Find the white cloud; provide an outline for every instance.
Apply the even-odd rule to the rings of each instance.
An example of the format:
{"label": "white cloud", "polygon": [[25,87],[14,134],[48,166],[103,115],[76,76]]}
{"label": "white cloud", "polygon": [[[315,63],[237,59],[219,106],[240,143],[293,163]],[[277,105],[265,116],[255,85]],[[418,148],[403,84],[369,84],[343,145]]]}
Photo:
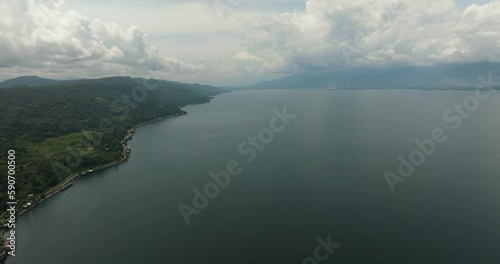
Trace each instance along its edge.
{"label": "white cloud", "polygon": [[488,4],[466,6],[465,2],[487,0],[463,0],[460,8],[451,0],[430,1],[388,0],[272,0],[240,1],[219,0],[223,3],[236,3],[220,18],[213,5],[214,1],[194,0],[147,0],[143,1],[123,0],[73,0],[67,3],[56,0],[1,0],[0,5],[0,57],[1,79],[18,75],[35,74],[55,78],[88,78],[109,75],[121,75],[144,76],[151,73],[156,78],[164,78],[182,81],[232,85],[277,77],[305,70],[321,70],[363,65],[424,65],[455,62],[500,61],[498,47],[500,43],[499,25],[500,0],[493,1]]}
{"label": "white cloud", "polygon": [[498,48],[500,41],[500,1],[493,1],[484,5],[471,5],[462,12],[452,0],[423,0],[419,1],[401,0],[370,0],[366,1],[346,0],[329,1],[325,0],[307,0],[306,11],[289,12],[257,19],[248,24],[248,33],[243,43],[249,56],[264,58],[261,71],[289,72],[361,65],[426,65],[444,63],[463,63],[489,60],[499,62],[500,58]]}
{"label": "white cloud", "polygon": [[62,1],[42,3],[31,0],[3,0],[0,5],[0,14],[2,18],[0,22],[0,67],[7,71],[17,73],[23,69],[27,71],[45,71],[54,76],[64,72],[61,76],[75,75],[84,72],[84,76],[101,75],[121,73],[127,74],[132,73],[154,71],[180,74],[201,72],[205,70],[203,64],[190,64],[174,58],[159,55],[157,49],[148,42],[146,34],[135,25],[125,29],[114,23],[106,22],[98,19],[92,20],[75,11],[67,9]]}
{"label": "white cloud", "polygon": [[263,61],[262,59],[252,55],[246,52],[238,52],[234,57],[235,60],[242,61]]}

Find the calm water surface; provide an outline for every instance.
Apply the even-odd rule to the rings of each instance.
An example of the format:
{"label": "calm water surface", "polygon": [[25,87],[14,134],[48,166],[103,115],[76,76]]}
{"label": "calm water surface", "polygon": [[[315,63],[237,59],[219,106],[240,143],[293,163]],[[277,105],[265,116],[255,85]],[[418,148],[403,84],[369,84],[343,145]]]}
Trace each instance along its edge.
{"label": "calm water surface", "polygon": [[[483,102],[456,132],[442,118],[443,113],[455,103],[460,103],[473,92],[426,91],[296,91],[274,90],[234,92],[216,97],[211,103],[187,107],[188,115],[169,119],[140,128],[130,144],[134,152],[128,162],[77,181],[73,187],[57,195],[18,220],[18,256],[9,259],[8,264],[136,264],[195,264],[300,263],[318,247],[317,236],[342,244],[324,263],[392,263],[396,264],[457,263],[492,264],[500,262],[500,93]],[[383,176],[386,170],[397,171],[399,155],[406,156],[416,148],[413,140],[429,138],[434,128],[443,128],[449,137],[421,167],[392,193]],[[238,160],[244,170],[198,215],[192,216],[189,226],[185,223],[178,208],[179,203],[191,203],[194,188],[201,188],[210,181],[209,172],[223,170],[229,160]],[[239,144],[268,126],[275,108],[282,110],[284,106],[297,117],[249,164],[237,149]]]}

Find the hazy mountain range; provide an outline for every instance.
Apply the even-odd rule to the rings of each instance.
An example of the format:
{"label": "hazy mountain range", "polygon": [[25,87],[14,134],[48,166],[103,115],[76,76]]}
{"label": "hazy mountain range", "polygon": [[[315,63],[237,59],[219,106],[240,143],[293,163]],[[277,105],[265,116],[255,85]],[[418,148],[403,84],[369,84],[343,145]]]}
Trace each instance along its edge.
{"label": "hazy mountain range", "polygon": [[57,84],[59,81],[51,79],[39,78],[41,77],[35,76],[22,76],[15,78],[11,79],[0,82],[0,88],[7,88],[25,86],[29,87],[40,86],[44,86]]}
{"label": "hazy mountain range", "polygon": [[478,79],[480,75],[486,77],[492,73],[493,80],[497,80],[497,86],[500,86],[500,63],[495,63],[483,62],[485,63],[443,65],[424,67],[413,67],[363,68],[349,69],[334,71],[329,71],[318,73],[307,73],[297,74],[275,80],[267,81],[238,88],[249,89],[271,89],[275,88],[286,89],[368,89],[396,89],[400,88],[407,89],[411,88],[422,89],[475,89],[479,82]]}
{"label": "hazy mountain range", "polygon": [[[261,82],[251,85],[229,88],[234,90],[241,89],[475,89],[479,83],[479,77],[483,76],[486,80],[491,75],[496,87],[500,87],[500,63],[483,62],[470,64],[454,64],[423,67],[410,67],[412,66],[377,68],[355,68],[315,73],[301,73],[274,80]],[[67,80],[61,81],[33,76],[24,76],[0,82],[0,88],[7,88],[23,86],[31,87],[38,86],[50,86],[65,83],[78,82],[82,80]],[[198,84],[191,84],[162,80],[147,80],[139,78],[133,78],[136,82],[153,81],[165,84],[181,85],[193,89],[218,91],[216,87]]]}

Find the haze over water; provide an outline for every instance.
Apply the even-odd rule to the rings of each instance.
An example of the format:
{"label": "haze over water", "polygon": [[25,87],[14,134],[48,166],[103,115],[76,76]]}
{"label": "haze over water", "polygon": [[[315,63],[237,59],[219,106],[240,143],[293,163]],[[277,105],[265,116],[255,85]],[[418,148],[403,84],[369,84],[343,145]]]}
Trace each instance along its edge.
{"label": "haze over water", "polygon": [[[301,263],[307,257],[311,257],[318,243],[315,239],[331,236],[331,240],[342,245],[323,263],[441,263],[499,263],[500,259],[500,178],[500,96],[496,94],[486,101],[455,131],[443,120],[442,113],[474,92],[390,90],[368,91],[272,90],[268,91],[241,91],[217,96],[211,103],[186,107],[188,115],[169,119],[140,128],[130,143],[133,152],[128,162],[77,181],[73,187],[55,196],[19,219],[17,256],[9,259],[8,264],[48,263],[52,264],[167,263],[178,264],[245,263]],[[404,183],[396,185],[396,191],[392,194],[383,175],[386,170],[397,172],[399,154],[406,157],[416,148],[414,140],[429,138],[434,128],[442,128],[449,137]],[[191,216],[191,223],[187,226],[178,208],[179,203],[192,204],[193,188],[202,189],[211,179],[208,172],[224,170],[229,160],[237,160],[243,169],[200,214]],[[239,144],[268,126],[275,108],[281,111],[286,105],[288,112],[297,116],[283,132],[276,133],[273,141],[249,164],[237,149]]]}

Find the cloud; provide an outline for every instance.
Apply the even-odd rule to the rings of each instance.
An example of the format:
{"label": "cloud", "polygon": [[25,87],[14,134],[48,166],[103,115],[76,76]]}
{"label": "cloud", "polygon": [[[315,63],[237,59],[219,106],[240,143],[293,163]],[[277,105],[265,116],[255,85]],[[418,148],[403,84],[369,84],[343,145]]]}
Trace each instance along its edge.
{"label": "cloud", "polygon": [[247,57],[252,56],[263,58],[261,70],[269,72],[289,72],[340,68],[348,66],[411,65],[427,65],[447,63],[463,63],[483,61],[500,62],[498,47],[500,43],[500,1],[495,1],[482,5],[471,5],[462,12],[452,0],[424,0],[418,1],[400,0],[368,0],[364,1],[348,0],[329,1],[325,0],[307,0],[305,11],[288,12],[270,16],[263,16],[247,23],[247,33],[243,41]]}
{"label": "cloud", "polygon": [[236,84],[278,77],[302,71],[318,71],[360,66],[424,65],[484,61],[499,61],[500,25],[500,0],[458,8],[453,0],[430,1],[388,0],[293,0],[219,1],[231,7],[220,17],[212,1],[195,0],[149,1],[77,0],[66,3],[56,0],[1,0],[0,5],[0,58],[1,78],[32,74],[55,78],[89,78],[110,75],[129,75],[141,77],[149,74],[155,77],[190,82],[207,82],[213,84]]}
{"label": "cloud", "polygon": [[66,8],[63,1],[48,1],[42,2],[31,0],[3,0],[0,4],[0,33],[0,67],[15,73],[32,70],[47,71],[55,74],[71,71],[75,74],[94,75],[155,71],[182,74],[196,73],[203,72],[206,68],[201,64],[190,64],[177,59],[160,55],[155,47],[148,43],[146,34],[136,25],[125,29],[114,23],[106,22],[98,19],[91,20],[77,12]]}
{"label": "cloud", "polygon": [[234,57],[235,60],[242,61],[263,61],[262,59],[252,55],[246,52],[238,52]]}

